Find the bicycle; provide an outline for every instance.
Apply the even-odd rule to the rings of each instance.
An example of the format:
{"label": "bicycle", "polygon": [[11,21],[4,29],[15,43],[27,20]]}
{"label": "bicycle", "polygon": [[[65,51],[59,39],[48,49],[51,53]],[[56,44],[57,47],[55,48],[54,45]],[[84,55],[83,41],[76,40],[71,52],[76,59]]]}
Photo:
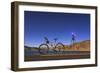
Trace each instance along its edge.
{"label": "bicycle", "polygon": [[54,51],[52,52],[56,53],[59,52],[57,53],[62,52],[63,52],[64,46],[62,43],[56,41],[59,39],[55,38],[54,41],[54,43],[50,42],[47,37],[43,38],[45,39],[45,43],[41,44],[39,47],[39,53],[42,54],[47,54],[51,51]]}

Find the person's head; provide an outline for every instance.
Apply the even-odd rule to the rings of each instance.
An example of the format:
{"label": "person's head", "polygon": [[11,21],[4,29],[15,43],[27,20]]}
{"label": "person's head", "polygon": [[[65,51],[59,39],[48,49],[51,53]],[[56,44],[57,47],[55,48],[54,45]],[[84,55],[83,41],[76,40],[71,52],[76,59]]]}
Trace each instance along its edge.
{"label": "person's head", "polygon": [[73,35],[74,35],[73,31],[72,34]]}
{"label": "person's head", "polygon": [[72,31],[72,35],[76,36],[77,35],[73,32]]}

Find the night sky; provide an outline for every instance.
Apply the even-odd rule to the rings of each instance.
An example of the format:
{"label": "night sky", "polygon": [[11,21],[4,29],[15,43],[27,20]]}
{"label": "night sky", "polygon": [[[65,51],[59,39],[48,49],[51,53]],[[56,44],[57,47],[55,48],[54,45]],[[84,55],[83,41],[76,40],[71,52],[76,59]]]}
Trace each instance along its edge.
{"label": "night sky", "polygon": [[71,35],[73,31],[76,35],[76,40],[77,42],[85,40],[90,40],[90,14],[86,14],[72,13],[60,13],[56,12],[58,13],[54,12],[44,12],[28,11],[24,11],[24,45],[26,46],[35,47],[40,45],[40,44],[44,42],[44,37],[47,37],[50,41],[54,42],[53,41],[54,38],[58,38],[58,41],[61,42],[66,45],[69,44],[71,44],[71,40],[72,36]]}

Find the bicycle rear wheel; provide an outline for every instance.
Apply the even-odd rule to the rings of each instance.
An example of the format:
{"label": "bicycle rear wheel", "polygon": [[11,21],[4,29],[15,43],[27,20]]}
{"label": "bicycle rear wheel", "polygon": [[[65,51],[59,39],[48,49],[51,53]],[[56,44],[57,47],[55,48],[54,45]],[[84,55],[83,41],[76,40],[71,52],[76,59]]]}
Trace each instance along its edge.
{"label": "bicycle rear wheel", "polygon": [[39,47],[39,53],[42,54],[48,54],[49,48],[50,47],[46,44],[41,44]]}

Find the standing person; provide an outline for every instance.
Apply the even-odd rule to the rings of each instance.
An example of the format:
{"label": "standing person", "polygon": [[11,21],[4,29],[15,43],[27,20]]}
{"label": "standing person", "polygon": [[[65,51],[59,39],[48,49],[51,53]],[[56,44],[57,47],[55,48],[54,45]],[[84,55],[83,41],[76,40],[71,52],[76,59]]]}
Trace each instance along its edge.
{"label": "standing person", "polygon": [[76,37],[75,33],[72,32],[72,39],[71,40],[72,44],[76,42]]}

